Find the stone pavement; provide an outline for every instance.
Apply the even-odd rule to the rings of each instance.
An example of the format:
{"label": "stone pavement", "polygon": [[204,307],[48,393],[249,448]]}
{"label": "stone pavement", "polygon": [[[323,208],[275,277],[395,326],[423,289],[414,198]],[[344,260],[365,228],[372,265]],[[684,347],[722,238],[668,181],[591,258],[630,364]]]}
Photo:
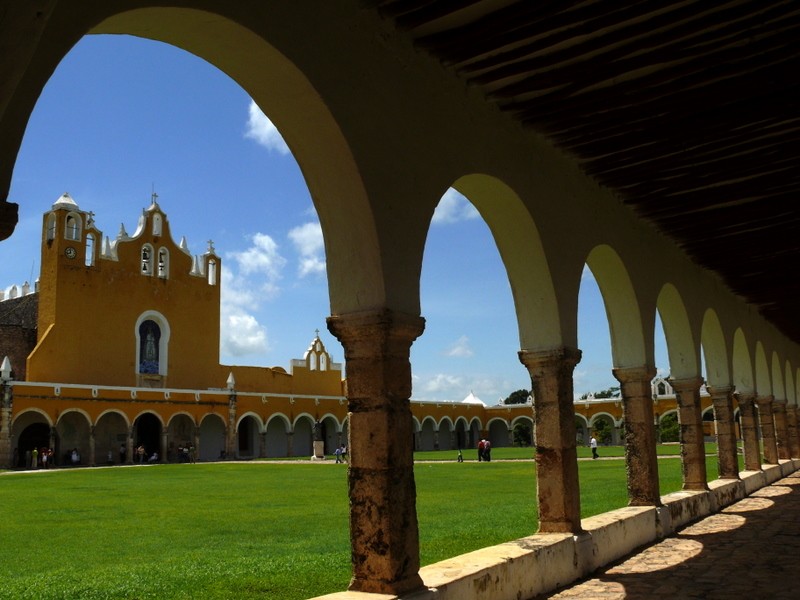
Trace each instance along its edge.
{"label": "stone pavement", "polygon": [[735,598],[750,600],[800,600],[800,471],[791,475],[763,488],[717,513],[685,527],[674,535],[595,573],[593,577],[551,594],[540,596],[536,600],[564,600],[568,599],[597,600],[615,599],[638,600],[668,599],[673,600],[700,598],[710,600],[729,600]]}

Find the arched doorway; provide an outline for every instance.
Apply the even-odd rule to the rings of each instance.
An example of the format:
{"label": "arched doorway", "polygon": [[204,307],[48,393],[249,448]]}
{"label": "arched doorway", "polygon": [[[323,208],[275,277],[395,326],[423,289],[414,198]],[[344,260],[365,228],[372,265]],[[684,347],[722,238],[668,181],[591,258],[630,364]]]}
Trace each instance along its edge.
{"label": "arched doorway", "polygon": [[98,420],[94,428],[96,460],[97,464],[114,464],[124,462],[121,449],[127,450],[126,445],[128,433],[128,426],[126,420],[119,412],[109,412],[102,415]]}
{"label": "arched doorway", "polygon": [[238,441],[237,446],[237,458],[257,458],[260,454],[260,448],[259,433],[260,429],[258,421],[251,415],[246,415],[240,421],[238,425],[237,432]]}
{"label": "arched doorway", "polygon": [[78,466],[91,464],[92,460],[90,456],[90,429],[91,425],[86,415],[74,410],[62,414],[56,426],[58,447],[55,452],[57,464]]}
{"label": "arched doorway", "polygon": [[[145,450],[145,460],[155,452],[161,453],[161,432],[162,428],[161,423],[157,416],[151,413],[145,413],[137,417],[134,423],[134,432],[133,436],[134,444],[134,449],[142,445]],[[138,461],[134,452],[134,462]]]}
{"label": "arched doorway", "polygon": [[36,422],[25,427],[19,435],[18,443],[15,450],[14,466],[21,468],[32,468],[31,451],[35,448],[50,447],[50,427],[47,423],[41,422]]}
{"label": "arched doorway", "polygon": [[200,431],[200,441],[197,454],[198,460],[205,461],[210,461],[219,460],[225,448],[225,424],[220,416],[215,414],[209,414],[201,420]]}

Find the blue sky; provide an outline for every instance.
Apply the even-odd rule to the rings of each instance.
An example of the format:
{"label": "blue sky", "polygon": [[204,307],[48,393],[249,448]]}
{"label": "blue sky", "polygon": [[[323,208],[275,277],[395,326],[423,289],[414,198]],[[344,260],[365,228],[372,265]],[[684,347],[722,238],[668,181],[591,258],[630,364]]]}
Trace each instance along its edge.
{"label": "blue sky", "polygon": [[[83,210],[93,210],[98,227],[113,240],[121,224],[132,234],[141,210],[149,205],[153,189],[169,219],[175,242],[186,236],[192,254],[204,253],[209,238],[223,259],[223,289],[221,363],[287,367],[291,359],[301,357],[317,330],[337,363],[343,361],[343,349],[324,326],[329,310],[322,231],[298,165],[275,128],[238,85],[220,71],[197,57],[164,44],[126,36],[89,36],[77,44],[49,80],[32,116],[14,170],[9,200],[20,204],[20,222],[13,237],[0,244],[4,289],[38,278],[41,216],[63,192],[68,192]],[[510,287],[490,232],[468,201],[451,191],[440,201],[426,246],[421,283],[421,302],[427,330],[411,349],[415,400],[459,401],[472,392],[490,405],[531,383],[517,356],[519,346]],[[574,374],[576,395],[617,385],[612,376],[608,329],[599,291],[587,270],[579,299],[579,345],[584,355]],[[666,365],[663,352],[656,351],[659,366]]]}

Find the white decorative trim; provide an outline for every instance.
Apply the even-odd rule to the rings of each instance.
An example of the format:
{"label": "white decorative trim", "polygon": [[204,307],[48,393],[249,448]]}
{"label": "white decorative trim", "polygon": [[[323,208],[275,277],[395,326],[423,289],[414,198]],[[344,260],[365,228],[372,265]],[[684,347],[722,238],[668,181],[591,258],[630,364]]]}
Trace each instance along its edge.
{"label": "white decorative trim", "polygon": [[56,396],[60,396],[61,392],[61,390],[60,386],[56,386],[55,388],[54,386],[54,395]]}
{"label": "white decorative trim", "polygon": [[93,387],[91,391],[92,396],[93,398],[97,398],[98,397],[98,393],[99,391],[97,387]]}
{"label": "white decorative trim", "polygon": [[136,399],[137,397],[137,391],[136,389],[132,389],[131,392],[131,397],[132,399]]}

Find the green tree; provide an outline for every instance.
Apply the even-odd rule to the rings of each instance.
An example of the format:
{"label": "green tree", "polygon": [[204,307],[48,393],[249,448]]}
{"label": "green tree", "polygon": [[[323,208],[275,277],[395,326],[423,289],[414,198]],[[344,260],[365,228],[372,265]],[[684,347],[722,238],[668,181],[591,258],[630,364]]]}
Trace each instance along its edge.
{"label": "green tree", "polygon": [[504,400],[504,405],[523,404],[527,403],[528,396],[531,395],[529,391],[524,389],[520,389],[513,392]]}
{"label": "green tree", "polygon": [[678,442],[680,437],[680,426],[678,422],[677,416],[674,412],[664,416],[660,421],[659,425],[660,441],[663,442]]}
{"label": "green tree", "polygon": [[599,443],[605,444],[609,444],[612,439],[612,434],[611,425],[604,419],[598,419],[594,424],[594,432],[597,439]]}
{"label": "green tree", "polygon": [[532,428],[529,422],[520,422],[515,425],[513,431],[513,442],[515,446],[522,447],[528,447],[532,445]]}

